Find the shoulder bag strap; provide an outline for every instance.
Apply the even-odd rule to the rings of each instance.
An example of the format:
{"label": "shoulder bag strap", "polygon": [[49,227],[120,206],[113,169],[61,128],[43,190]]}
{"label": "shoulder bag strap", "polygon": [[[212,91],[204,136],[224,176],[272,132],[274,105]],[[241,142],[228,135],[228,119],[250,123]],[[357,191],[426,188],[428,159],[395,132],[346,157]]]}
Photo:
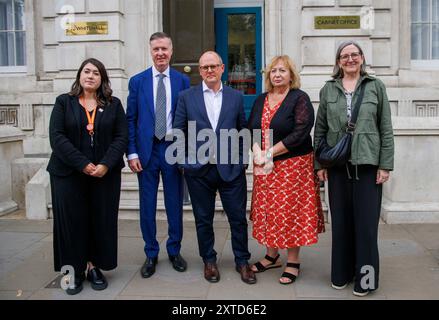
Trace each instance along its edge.
{"label": "shoulder bag strap", "polygon": [[364,95],[365,87],[366,86],[363,82],[360,86],[360,92],[358,98],[354,107],[352,115],[350,120],[348,123],[347,131],[353,132],[354,131],[357,119]]}

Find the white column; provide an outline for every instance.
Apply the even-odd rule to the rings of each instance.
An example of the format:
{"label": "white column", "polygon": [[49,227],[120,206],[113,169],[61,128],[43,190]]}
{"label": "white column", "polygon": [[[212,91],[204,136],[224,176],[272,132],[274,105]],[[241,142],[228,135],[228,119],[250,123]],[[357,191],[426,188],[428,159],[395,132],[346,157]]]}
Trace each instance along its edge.
{"label": "white column", "polygon": [[265,21],[266,29],[265,27],[266,51],[266,62],[268,63],[273,57],[282,53],[282,45],[281,41],[282,31],[281,0],[265,0]]}

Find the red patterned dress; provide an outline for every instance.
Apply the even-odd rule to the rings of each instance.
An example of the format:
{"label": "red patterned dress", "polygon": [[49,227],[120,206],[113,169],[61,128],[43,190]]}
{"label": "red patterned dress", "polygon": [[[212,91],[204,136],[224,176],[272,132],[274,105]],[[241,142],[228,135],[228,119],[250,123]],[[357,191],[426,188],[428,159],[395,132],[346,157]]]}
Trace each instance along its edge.
{"label": "red patterned dress", "polygon": [[[273,171],[264,175],[254,174],[251,213],[251,219],[253,223],[253,237],[261,244],[267,247],[283,249],[309,245],[317,243],[319,233],[324,232],[324,219],[321,204],[318,178],[314,172],[313,161],[313,152],[306,155],[275,161]],[[262,116],[262,137],[267,137],[271,121],[282,102],[270,109],[267,96],[264,103],[264,108]],[[265,150],[266,139],[262,139],[262,150]]]}

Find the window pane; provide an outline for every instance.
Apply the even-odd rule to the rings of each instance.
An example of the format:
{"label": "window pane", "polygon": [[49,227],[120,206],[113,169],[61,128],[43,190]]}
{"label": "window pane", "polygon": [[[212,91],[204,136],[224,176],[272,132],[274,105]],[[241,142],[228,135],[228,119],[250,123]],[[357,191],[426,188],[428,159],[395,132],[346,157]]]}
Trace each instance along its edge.
{"label": "window pane", "polygon": [[439,24],[433,24],[432,29],[432,59],[439,59]]}
{"label": "window pane", "polygon": [[26,64],[26,41],[25,32],[16,32],[16,65],[19,66],[25,66]]}
{"label": "window pane", "polygon": [[13,30],[13,19],[12,0],[0,0],[0,30]]}
{"label": "window pane", "polygon": [[420,60],[425,60],[430,59],[430,53],[429,55],[430,50],[429,25],[412,24],[412,41],[411,45],[412,53],[412,59],[417,60],[422,59]]}
{"label": "window pane", "polygon": [[228,29],[228,81],[230,86],[243,92],[243,94],[248,95],[256,94],[256,14],[230,14],[228,17]]}
{"label": "window pane", "polygon": [[10,32],[6,33],[7,32],[0,32],[0,66],[14,66],[15,63],[14,58],[14,33]]}
{"label": "window pane", "polygon": [[430,7],[429,1],[431,0],[412,0],[412,22],[416,23],[417,22],[428,22],[429,20],[429,5]]}
{"label": "window pane", "polygon": [[15,10],[15,30],[25,30],[24,25],[24,0],[14,0]]}
{"label": "window pane", "polygon": [[435,22],[439,22],[439,0],[432,0],[432,21]]}

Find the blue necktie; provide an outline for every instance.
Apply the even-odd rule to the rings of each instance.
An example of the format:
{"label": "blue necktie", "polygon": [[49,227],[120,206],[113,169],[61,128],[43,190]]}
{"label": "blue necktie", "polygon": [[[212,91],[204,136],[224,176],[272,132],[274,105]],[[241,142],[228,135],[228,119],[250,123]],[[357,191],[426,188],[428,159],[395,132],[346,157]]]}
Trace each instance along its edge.
{"label": "blue necktie", "polygon": [[166,104],[166,91],[163,79],[164,79],[165,75],[160,73],[159,78],[157,89],[156,103],[155,120],[155,135],[157,139],[161,140],[165,137],[167,130]]}

